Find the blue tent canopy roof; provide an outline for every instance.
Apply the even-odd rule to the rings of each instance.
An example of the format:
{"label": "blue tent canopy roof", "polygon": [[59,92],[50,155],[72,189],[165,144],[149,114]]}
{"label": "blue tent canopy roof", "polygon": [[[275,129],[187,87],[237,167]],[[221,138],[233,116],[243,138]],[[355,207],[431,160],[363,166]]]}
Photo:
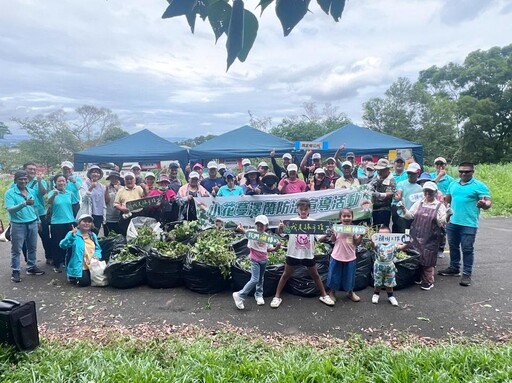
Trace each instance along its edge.
{"label": "blue tent canopy roof", "polygon": [[342,156],[348,152],[352,152],[356,155],[372,154],[379,155],[387,155],[389,150],[398,149],[412,149],[414,157],[418,163],[422,164],[423,160],[423,146],[420,144],[374,131],[369,129],[352,124],[348,124],[334,131],[316,139],[315,141],[327,141],[329,150],[321,152],[324,155],[333,155],[340,146],[344,144],[346,145],[345,149],[341,152]]}
{"label": "blue tent canopy roof", "polygon": [[221,158],[225,159],[247,157],[247,158],[262,157],[268,157],[270,152],[275,148],[276,154],[280,155],[293,150],[294,146],[291,142],[277,137],[259,130],[247,125],[225,133],[195,147],[190,150],[190,160],[204,160],[214,158]]}
{"label": "blue tent canopy roof", "polygon": [[146,129],[109,143],[90,148],[86,150],[74,154],[75,169],[79,170],[83,169],[84,163],[112,162],[116,163],[127,162],[136,162],[168,160],[177,160],[184,166],[188,159],[188,154],[187,150],[161,137]]}

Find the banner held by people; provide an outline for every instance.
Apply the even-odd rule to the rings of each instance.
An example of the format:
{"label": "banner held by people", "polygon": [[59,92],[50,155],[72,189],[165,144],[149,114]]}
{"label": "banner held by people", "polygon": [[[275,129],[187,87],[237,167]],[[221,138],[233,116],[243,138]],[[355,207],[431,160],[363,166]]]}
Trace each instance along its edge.
{"label": "banner held by people", "polygon": [[274,227],[278,226],[281,221],[288,220],[296,217],[297,211],[296,205],[298,200],[307,198],[311,203],[310,218],[317,220],[329,220],[334,221],[338,219],[340,209],[349,208],[353,211],[355,220],[365,219],[371,217],[372,208],[371,193],[363,186],[356,189],[332,189],[283,195],[262,195],[231,197],[202,197],[194,198],[198,214],[198,219],[204,223],[214,225],[216,220],[227,222],[232,221],[247,226],[252,226],[255,215],[265,214],[269,219],[269,226]]}

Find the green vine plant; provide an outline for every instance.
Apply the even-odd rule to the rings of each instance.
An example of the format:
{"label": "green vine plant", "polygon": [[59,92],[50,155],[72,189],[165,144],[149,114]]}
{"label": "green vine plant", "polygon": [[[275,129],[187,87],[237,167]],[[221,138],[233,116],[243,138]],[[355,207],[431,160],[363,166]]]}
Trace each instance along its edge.
{"label": "green vine plant", "polygon": [[[169,4],[161,18],[165,19],[180,16],[185,16],[193,34],[194,32],[197,14],[204,22],[207,18],[214,33],[216,43],[223,34],[227,35],[226,47],[227,53],[227,71],[237,58],[241,63],[245,61],[256,39],[259,25],[258,21],[253,12],[247,10],[243,0],[166,0]],[[275,1],[275,12],[282,26],[284,36],[288,36],[293,29],[303,18],[307,14],[311,0],[260,0],[257,6],[261,8],[260,16],[269,5]],[[337,22],[339,21],[343,12],[346,0],[317,0],[318,4],[323,11]]]}

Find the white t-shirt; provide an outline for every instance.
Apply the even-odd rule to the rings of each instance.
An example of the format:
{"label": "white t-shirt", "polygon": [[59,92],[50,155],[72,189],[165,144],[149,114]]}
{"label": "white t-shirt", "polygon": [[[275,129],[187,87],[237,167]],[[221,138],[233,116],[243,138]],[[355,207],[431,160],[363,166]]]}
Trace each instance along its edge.
{"label": "white t-shirt", "polygon": [[[314,259],[314,247],[315,235],[311,234],[290,234],[288,243],[287,256],[292,258],[301,259]],[[304,220],[315,221],[313,219],[308,217]],[[291,220],[303,220],[298,217]]]}

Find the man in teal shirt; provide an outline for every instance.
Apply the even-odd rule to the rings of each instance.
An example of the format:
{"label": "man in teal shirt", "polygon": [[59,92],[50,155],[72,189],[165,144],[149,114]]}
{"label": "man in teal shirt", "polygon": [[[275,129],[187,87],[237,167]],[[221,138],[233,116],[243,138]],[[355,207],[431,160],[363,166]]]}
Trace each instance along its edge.
{"label": "man in teal shirt", "polygon": [[449,186],[455,179],[446,173],[446,168],[447,162],[445,158],[441,157],[438,157],[434,160],[434,164],[437,171],[430,173],[432,179],[437,185],[440,192],[444,195],[448,194]]}
{"label": "man in teal shirt", "polygon": [[4,205],[8,212],[10,217],[11,227],[11,280],[16,283],[21,282],[20,271],[20,255],[24,242],[27,247],[27,268],[26,273],[29,275],[43,275],[44,271],[40,270],[36,265],[37,251],[38,215],[34,207],[36,197],[33,191],[27,188],[27,171],[21,170],[15,173],[14,179],[15,185],[6,191],[4,198]]}
{"label": "man in teal shirt", "polygon": [[462,250],[463,269],[463,274],[459,285],[466,286],[470,286],[474,260],[474,243],[479,223],[479,219],[480,209],[488,210],[491,206],[490,191],[484,183],[473,178],[474,168],[474,164],[470,162],[462,162],[459,166],[459,172],[460,178],[451,183],[446,198],[446,203],[451,204],[452,216],[446,230],[450,249],[450,266],[446,269],[439,271],[439,275],[452,276],[459,276],[460,272],[461,250]]}
{"label": "man in teal shirt", "polygon": [[405,162],[403,158],[401,157],[397,157],[394,161],[394,170],[392,174],[392,175],[398,185],[399,182],[407,180],[407,174],[405,170]]}

